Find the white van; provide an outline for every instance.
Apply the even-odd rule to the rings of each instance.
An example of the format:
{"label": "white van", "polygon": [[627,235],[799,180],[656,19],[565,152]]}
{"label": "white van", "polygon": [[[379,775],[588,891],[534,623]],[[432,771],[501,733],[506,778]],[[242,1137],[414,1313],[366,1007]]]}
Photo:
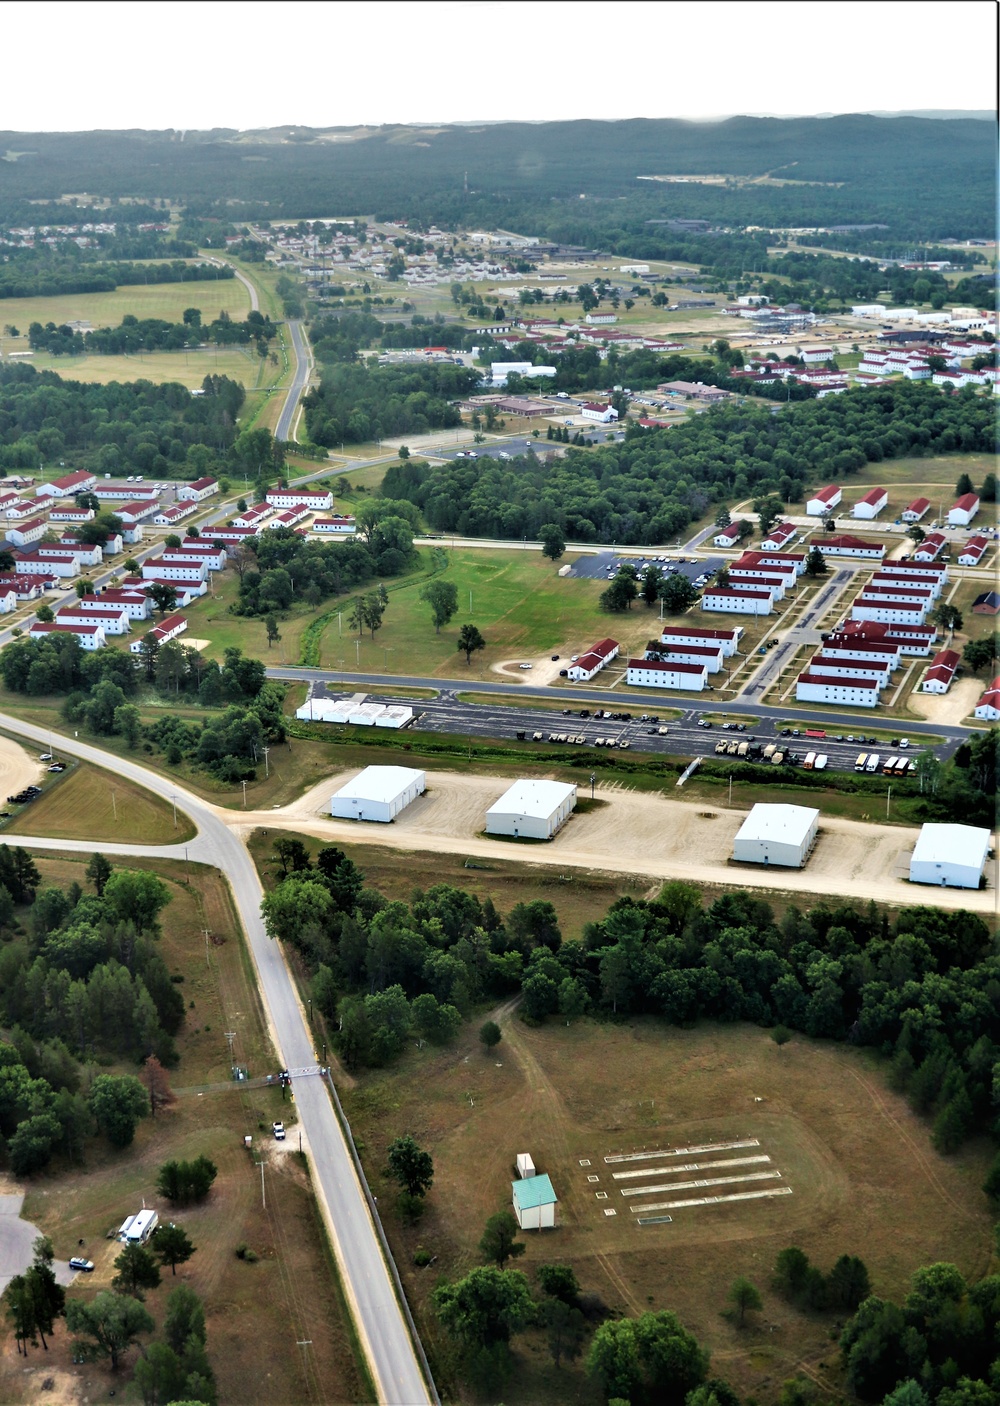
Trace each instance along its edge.
{"label": "white van", "polygon": [[865,769],[867,773],[874,773],[879,770],[881,761],[880,755],[875,752],[869,755]]}

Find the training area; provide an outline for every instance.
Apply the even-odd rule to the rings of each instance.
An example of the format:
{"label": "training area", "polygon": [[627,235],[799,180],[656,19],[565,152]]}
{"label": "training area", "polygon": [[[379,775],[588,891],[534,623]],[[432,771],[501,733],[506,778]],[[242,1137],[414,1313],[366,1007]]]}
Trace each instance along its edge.
{"label": "training area", "polygon": [[[510,1206],[516,1154],[527,1150],[558,1196],[554,1228],[523,1231],[526,1253],[516,1264],[531,1276],[537,1264],[571,1264],[584,1290],[599,1293],[611,1309],[629,1314],[670,1307],[725,1366],[725,1375],[740,1392],[759,1392],[791,1375],[800,1360],[815,1365],[829,1348],[829,1320],[794,1310],[769,1287],[779,1251],[796,1244],[827,1271],[842,1253],[864,1258],[877,1294],[897,1295],[916,1266],[947,1259],[966,1271],[986,1272],[990,1224],[976,1158],[944,1159],[932,1150],[928,1127],[890,1090],[871,1059],[855,1050],[798,1036],[779,1049],[764,1029],[742,1025],[677,1029],[646,1019],[618,1026],[584,1020],[529,1028],[509,1012],[498,1012],[504,1038],[486,1055],[470,1032],[453,1051],[419,1050],[345,1099],[353,1128],[369,1144],[371,1166],[378,1165],[393,1128],[407,1127],[422,1145],[434,1147],[435,1185],[418,1229],[398,1232],[397,1260],[407,1267],[417,1244],[433,1245],[441,1276],[465,1273],[488,1215]],[[751,1341],[722,1316],[727,1288],[737,1274],[748,1274],[765,1298]],[[519,1342],[518,1402],[563,1399],[543,1373],[544,1355]],[[420,1270],[405,1269],[408,1291],[421,1300],[434,1288]]]}

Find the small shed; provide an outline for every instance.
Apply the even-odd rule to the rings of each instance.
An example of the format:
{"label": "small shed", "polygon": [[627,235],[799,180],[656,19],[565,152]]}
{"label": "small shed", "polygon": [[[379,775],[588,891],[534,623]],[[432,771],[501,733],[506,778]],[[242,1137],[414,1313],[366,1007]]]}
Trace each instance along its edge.
{"label": "small shed", "polygon": [[555,1224],[555,1210],[558,1200],[547,1173],[512,1182],[512,1198],[514,1212],[520,1229],[531,1229],[552,1228]]}
{"label": "small shed", "polygon": [[516,1161],[516,1165],[518,1176],[522,1179],[534,1177],[536,1173],[534,1164],[531,1155],[526,1153],[517,1154]]}

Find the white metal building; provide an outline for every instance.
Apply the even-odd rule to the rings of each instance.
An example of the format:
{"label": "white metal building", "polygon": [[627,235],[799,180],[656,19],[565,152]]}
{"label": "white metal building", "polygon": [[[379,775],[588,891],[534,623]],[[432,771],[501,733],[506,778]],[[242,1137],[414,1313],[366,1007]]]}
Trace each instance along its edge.
{"label": "white metal building", "polygon": [[628,660],[626,683],[630,686],[682,689],[692,691],[703,691],[707,683],[707,665],[703,662],[698,663],[691,661],[660,662],[641,658]]}
{"label": "white metal building", "polygon": [[817,491],[812,497],[807,500],[805,508],[806,514],[812,516],[822,516],[838,505],[842,499],[842,491],[839,486],[829,485]]}
{"label": "white metal building", "polygon": [[772,613],[774,596],[770,589],[744,589],[715,587],[707,587],[702,598],[702,606],[704,610],[738,613],[757,616],[767,616]]}
{"label": "white metal building", "polygon": [[335,818],[345,818],[389,823],[408,805],[426,790],[425,772],[396,766],[369,766],[334,794],[331,800],[331,815]]}
{"label": "white metal building", "polygon": [[853,515],[855,519],[873,519],[886,507],[888,500],[888,494],[884,488],[878,487],[872,489],[861,498],[854,506]]}
{"label": "white metal building", "polygon": [[547,1173],[527,1177],[512,1183],[512,1204],[518,1224],[521,1229],[538,1229],[555,1227],[555,1210],[558,1200]]}
{"label": "white metal building", "polygon": [[968,526],[979,511],[980,499],[975,493],[968,493],[960,497],[948,512],[948,526]]}
{"label": "white metal building", "polygon": [[486,830],[488,834],[547,840],[552,838],[574,810],[577,798],[577,788],[572,784],[532,778],[517,780],[486,812]]}
{"label": "white metal building", "polygon": [[821,674],[807,670],[799,675],[796,684],[796,701],[827,703],[874,708],[879,702],[879,684],[876,679],[854,678],[848,679],[832,676],[825,672]]}
{"label": "white metal building", "polygon": [[816,841],[820,813],[817,809],[787,804],[755,804],[734,839],[734,861],[779,865],[785,867],[803,867]]}
{"label": "white metal building", "polygon": [[953,887],[978,888],[990,847],[990,833],[988,829],[955,824],[928,823],[923,825],[911,858],[909,876],[911,882]]}

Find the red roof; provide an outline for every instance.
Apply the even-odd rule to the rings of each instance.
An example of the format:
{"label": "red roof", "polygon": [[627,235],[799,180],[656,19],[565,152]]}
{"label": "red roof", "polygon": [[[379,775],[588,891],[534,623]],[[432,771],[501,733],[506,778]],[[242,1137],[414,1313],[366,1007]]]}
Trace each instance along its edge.
{"label": "red roof", "polygon": [[706,671],[706,665],[680,662],[666,663],[660,663],[644,659],[630,659],[628,663],[628,669],[643,669],[662,672],[696,673],[701,674]]}
{"label": "red roof", "polygon": [[618,642],[609,637],[601,640],[594,644],[590,652],[600,655],[605,658],[612,654],[620,647]]}
{"label": "red roof", "polygon": [[60,478],[51,481],[54,487],[64,490],[69,489],[77,485],[86,481],[94,481],[95,475],[86,471],[76,471]]}
{"label": "red roof", "polygon": [[925,609],[925,604],[919,601],[899,599],[887,596],[869,596],[863,594],[854,600],[853,604],[857,606],[907,611],[913,613],[918,613]]}
{"label": "red roof", "polygon": [[694,639],[709,638],[707,639],[732,640],[737,635],[739,628],[727,629],[691,628],[683,626],[662,631],[663,635],[681,635]]}
{"label": "red roof", "polygon": [[873,488],[859,500],[859,502],[874,505],[880,503],[883,499],[887,497],[887,491],[883,488]]}
{"label": "red roof", "polygon": [[953,672],[960,662],[961,657],[959,653],[952,649],[943,649],[936,654],[932,662],[932,668],[945,668]]}
{"label": "red roof", "polygon": [[822,550],[833,548],[841,548],[855,550],[859,549],[869,551],[884,551],[884,543],[869,542],[850,535],[838,535],[817,539],[816,545]]}
{"label": "red roof", "polygon": [[206,476],[198,479],[185,486],[190,489],[199,491],[210,486],[217,484],[218,480],[210,476]]}
{"label": "red roof", "polygon": [[923,497],[913,500],[905,511],[923,514],[930,506],[930,500]]}
{"label": "red roof", "polygon": [[714,596],[733,597],[740,599],[764,599],[771,600],[771,591],[749,590],[736,590],[731,588],[713,587],[706,587],[704,594],[706,598],[710,595]]}
{"label": "red roof", "polygon": [[1000,706],[1000,676],[997,676],[978,701],[977,706],[990,705],[994,707]]}
{"label": "red roof", "polygon": [[76,634],[96,634],[101,627],[96,625],[78,624],[51,622],[36,622],[29,628],[29,634],[57,632],[66,632]]}
{"label": "red roof", "polygon": [[[852,653],[861,652],[868,652],[884,654],[888,651],[893,651],[898,655],[901,647],[897,642],[860,639],[846,639],[838,634],[832,634],[828,640],[821,642],[820,653],[835,653],[843,651]],[[879,622],[867,622],[883,630],[887,628]]]}
{"label": "red roof", "polygon": [[721,649],[721,645],[712,646],[698,645],[691,643],[665,643],[661,641],[655,645],[656,652],[667,654],[675,652],[695,656],[703,656],[717,658]]}
{"label": "red roof", "polygon": [[813,499],[824,502],[828,502],[835,498],[840,491],[838,486],[830,485],[816,491],[812,496]]}
{"label": "red roof", "polygon": [[961,496],[954,504],[952,510],[958,509],[968,511],[978,506],[980,501],[979,496],[974,493],[968,493]]}
{"label": "red roof", "polygon": [[846,687],[870,690],[879,690],[879,684],[877,679],[846,679],[842,677],[829,676],[814,674],[807,670],[798,676],[798,682],[803,682],[836,687]]}

